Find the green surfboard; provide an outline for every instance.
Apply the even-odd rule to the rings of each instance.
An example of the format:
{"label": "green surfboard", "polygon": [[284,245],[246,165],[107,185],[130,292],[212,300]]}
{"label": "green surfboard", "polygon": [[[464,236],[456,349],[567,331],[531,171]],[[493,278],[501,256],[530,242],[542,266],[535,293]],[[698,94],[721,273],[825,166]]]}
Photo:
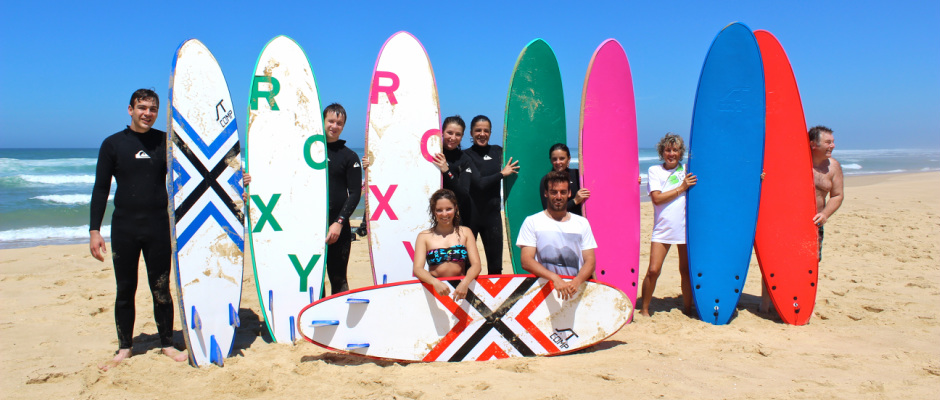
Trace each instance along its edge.
{"label": "green surfboard", "polygon": [[505,113],[503,147],[503,161],[504,165],[511,159],[517,161],[520,168],[518,174],[510,175],[503,182],[507,234],[509,239],[511,258],[514,274],[526,273],[522,268],[519,248],[515,246],[519,231],[525,218],[542,210],[539,185],[542,177],[552,169],[547,150],[554,144],[566,142],[564,103],[561,77],[556,57],[550,46],[543,39],[535,39],[524,48],[518,57],[510,84]]}

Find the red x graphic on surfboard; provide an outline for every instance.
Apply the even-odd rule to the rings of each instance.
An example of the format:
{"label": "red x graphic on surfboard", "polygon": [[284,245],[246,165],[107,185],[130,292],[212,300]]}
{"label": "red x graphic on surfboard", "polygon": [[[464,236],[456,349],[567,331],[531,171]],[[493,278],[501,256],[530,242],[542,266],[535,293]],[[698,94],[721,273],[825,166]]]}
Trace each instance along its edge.
{"label": "red x graphic on surfboard", "polygon": [[[463,361],[477,348],[484,348],[476,360],[484,360],[509,357],[508,352],[492,340],[486,341],[484,339],[490,331],[495,330],[519,353],[526,356],[533,356],[537,354],[518,336],[528,334],[549,354],[560,352],[558,347],[528,318],[553,290],[553,284],[547,281],[514,318],[526,332],[517,332],[513,330],[500,319],[507,315],[524,296],[539,280],[533,277],[523,280],[519,286],[511,288],[512,292],[504,302],[492,310],[482,301],[478,294],[472,291],[468,292],[466,301],[485,319],[482,323],[476,323],[451,297],[438,295],[430,285],[424,284],[425,288],[449,311],[457,318],[457,322],[451,329],[423,359],[423,361],[436,361],[453,345],[459,346],[447,361]],[[485,278],[477,280],[478,286],[493,298],[500,294],[513,281],[512,277],[499,277],[495,281]],[[469,336],[466,340],[458,342],[458,338],[465,334],[465,330]],[[473,331],[466,331],[471,324],[475,325]],[[453,287],[460,281],[448,281]]]}

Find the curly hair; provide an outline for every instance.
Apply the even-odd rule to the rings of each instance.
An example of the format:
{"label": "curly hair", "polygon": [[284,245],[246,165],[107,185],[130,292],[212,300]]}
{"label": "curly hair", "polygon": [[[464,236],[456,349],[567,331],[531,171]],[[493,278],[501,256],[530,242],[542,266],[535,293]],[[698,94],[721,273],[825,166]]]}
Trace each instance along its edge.
{"label": "curly hair", "polygon": [[455,193],[448,189],[439,189],[430,196],[428,211],[431,223],[431,228],[432,232],[437,227],[438,223],[434,212],[436,204],[439,200],[446,199],[453,203],[455,210],[455,214],[453,223],[459,235],[459,227],[461,226],[461,222],[458,202]]}
{"label": "curly hair", "polygon": [[664,160],[664,153],[667,147],[675,147],[679,153],[679,162],[683,159],[685,151],[684,141],[680,136],[669,131],[658,143],[656,147],[660,160]]}

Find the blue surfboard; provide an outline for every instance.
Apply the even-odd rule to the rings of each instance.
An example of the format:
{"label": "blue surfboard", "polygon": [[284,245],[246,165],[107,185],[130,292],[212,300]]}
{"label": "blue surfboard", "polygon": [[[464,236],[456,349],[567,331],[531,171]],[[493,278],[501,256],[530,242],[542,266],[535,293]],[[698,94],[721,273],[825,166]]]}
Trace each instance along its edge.
{"label": "blue surfboard", "polygon": [[758,43],[750,29],[741,23],[732,23],[724,28],[715,38],[704,62],[696,95],[690,136],[688,170],[698,177],[698,184],[689,190],[687,200],[687,238],[690,272],[696,309],[701,320],[718,325],[727,324],[733,316],[745,282],[754,242],[759,202],[765,131],[765,103],[763,69]]}

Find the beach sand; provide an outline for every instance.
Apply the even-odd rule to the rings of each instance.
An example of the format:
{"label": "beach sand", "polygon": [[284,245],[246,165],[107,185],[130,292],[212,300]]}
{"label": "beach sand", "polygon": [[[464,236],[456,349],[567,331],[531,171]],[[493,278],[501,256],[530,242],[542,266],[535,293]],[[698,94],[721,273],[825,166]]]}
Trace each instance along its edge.
{"label": "beach sand", "polygon": [[[96,365],[111,358],[117,347],[113,317],[114,281],[110,259],[102,263],[90,257],[86,245],[48,246],[0,251],[0,397],[9,399],[62,398],[335,398],[460,399],[483,398],[520,399],[676,398],[934,398],[940,390],[940,178],[940,172],[846,178],[846,201],[827,224],[816,309],[808,326],[786,326],[777,318],[759,314],[760,272],[753,260],[737,314],[727,326],[714,326],[682,315],[676,255],[669,254],[654,297],[651,318],[639,317],[606,341],[579,353],[564,356],[457,363],[391,363],[330,352],[304,341],[294,346],[267,342],[250,267],[245,270],[239,328],[234,351],[224,367],[193,368],[186,363],[174,363],[159,353],[149,291],[143,274],[138,288],[134,356],[110,372],[100,372]],[[348,276],[352,288],[370,285],[372,278],[366,241],[354,241]],[[645,272],[648,261],[651,203],[644,203],[640,269]],[[174,338],[181,348],[183,343],[177,315]]]}

